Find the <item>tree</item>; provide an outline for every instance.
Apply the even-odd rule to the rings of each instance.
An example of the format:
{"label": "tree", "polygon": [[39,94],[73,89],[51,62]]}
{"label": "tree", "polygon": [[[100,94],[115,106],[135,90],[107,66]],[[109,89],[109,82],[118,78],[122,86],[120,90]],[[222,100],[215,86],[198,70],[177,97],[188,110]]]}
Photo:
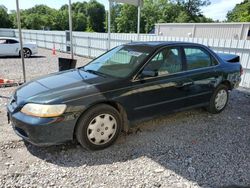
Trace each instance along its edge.
{"label": "tree", "polygon": [[[169,23],[198,22],[212,22],[213,20],[205,17],[201,12],[201,7],[209,5],[210,2],[207,0],[171,0],[173,1],[167,0],[144,0],[144,4],[142,8],[141,21],[141,26],[140,31],[147,33],[151,31],[154,27],[155,23]],[[112,25],[117,28],[116,32],[136,32],[137,28],[137,7],[131,5],[123,4],[120,8],[120,13],[115,13],[116,16],[115,21]],[[111,14],[112,17],[112,11]]]}
{"label": "tree", "polygon": [[176,0],[177,4],[178,4],[184,8],[190,16],[194,17],[200,15],[201,13],[201,7],[210,5],[210,1],[208,0]]}
{"label": "tree", "polygon": [[85,16],[87,13],[87,9],[88,3],[86,2],[75,2],[77,3],[73,3],[72,6],[72,12],[79,13],[83,13]]}
{"label": "tree", "polygon": [[233,10],[228,12],[227,15],[227,21],[230,22],[249,22],[250,20],[250,2],[249,0],[245,0],[245,1],[241,3],[236,5]]}
{"label": "tree", "polygon": [[28,29],[55,29],[55,19],[57,10],[55,9],[53,9],[45,5],[36,5],[36,6],[26,10],[21,10],[21,19],[22,27]]}
{"label": "tree", "polygon": [[132,5],[124,4],[121,9],[120,15],[116,18],[117,28],[118,32],[133,33],[137,31],[137,9],[136,7]]}
{"label": "tree", "polygon": [[10,18],[7,12],[7,8],[2,5],[0,7],[0,20],[1,20],[0,24],[0,28],[10,28],[12,25]]}
{"label": "tree", "polygon": [[[72,26],[74,31],[85,31],[87,27],[87,15],[86,17],[87,9],[87,3],[85,2],[77,2],[72,4]],[[69,30],[69,23],[68,6],[69,5],[65,4],[57,11],[56,18],[55,27],[59,30]]]}
{"label": "tree", "polygon": [[73,13],[73,18],[72,16],[73,22],[73,30],[76,31],[85,31],[87,28],[87,19],[85,15],[86,14],[80,13]]}
{"label": "tree", "polygon": [[187,16],[186,12],[183,7],[179,4],[171,3],[169,3],[165,5],[162,10],[159,22],[161,23],[165,22],[169,23],[180,22],[184,22],[188,21],[185,19],[180,17],[185,16]]}
{"label": "tree", "polygon": [[[168,23],[195,22],[212,22],[213,20],[205,17],[201,12],[201,7],[210,4],[209,0],[144,0],[144,4],[142,8],[141,15],[140,31],[142,32],[148,33],[153,30],[155,23],[168,22]],[[33,29],[69,30],[68,10],[68,6],[66,3],[58,10],[49,7],[45,5],[37,5],[29,9],[21,10],[21,20],[22,28]],[[104,6],[95,0],[91,0],[88,2],[77,2],[72,4],[72,10],[73,30],[77,31],[104,32],[107,27],[108,14],[105,10]],[[137,7],[132,5],[116,3],[113,3],[111,11],[111,32],[120,32],[133,33],[137,32]],[[16,22],[16,12],[12,10],[9,16],[5,7],[0,6],[0,16],[1,20],[0,25],[2,27],[17,27]],[[235,11],[227,15],[232,20],[239,17],[238,15],[242,12],[242,20],[247,20],[249,16],[249,1],[244,0],[243,8],[235,8]]]}
{"label": "tree", "polygon": [[92,30],[96,32],[104,32],[105,13],[105,9],[103,5],[99,3],[95,0],[90,0],[87,6],[87,14],[88,16],[87,21],[87,25],[89,30]]}
{"label": "tree", "polygon": [[15,10],[11,10],[9,16],[12,27],[13,28],[17,28],[18,27],[17,24],[17,20],[16,11]]}
{"label": "tree", "polygon": [[55,25],[54,25],[56,30],[69,30],[69,21],[68,10],[66,9],[62,9],[62,8],[56,12],[55,19]]}
{"label": "tree", "polygon": [[[116,18],[119,17],[121,11],[122,5],[117,3],[113,3],[112,7],[111,8],[111,32],[115,32],[114,33],[118,32],[117,24],[116,20],[117,22]],[[108,14],[110,13],[106,12],[106,24],[105,26],[107,32],[108,30]]]}
{"label": "tree", "polygon": [[142,11],[141,27],[141,32],[149,33],[154,27],[155,23],[157,23],[159,20],[161,16],[161,7],[163,7],[167,5],[167,1],[163,4],[162,5],[160,1],[149,0],[145,0],[144,3],[144,5]]}

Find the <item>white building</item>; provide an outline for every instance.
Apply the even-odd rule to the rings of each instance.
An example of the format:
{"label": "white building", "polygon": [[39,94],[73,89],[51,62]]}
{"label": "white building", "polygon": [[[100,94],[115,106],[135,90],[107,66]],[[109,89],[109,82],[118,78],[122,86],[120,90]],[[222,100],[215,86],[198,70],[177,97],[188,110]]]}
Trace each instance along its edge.
{"label": "white building", "polygon": [[155,34],[159,35],[175,37],[183,37],[204,38],[212,38],[223,39],[250,40],[250,22],[243,22],[239,23],[159,23],[155,25]]}

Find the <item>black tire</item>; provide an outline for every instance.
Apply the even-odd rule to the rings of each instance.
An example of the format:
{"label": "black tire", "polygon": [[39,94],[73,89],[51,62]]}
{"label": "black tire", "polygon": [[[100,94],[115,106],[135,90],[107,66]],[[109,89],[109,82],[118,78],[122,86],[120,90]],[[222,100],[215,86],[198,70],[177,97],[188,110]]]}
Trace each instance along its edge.
{"label": "black tire", "polygon": [[[24,58],[30,58],[32,54],[31,50],[27,48],[23,48]],[[21,52],[20,50],[19,55],[21,58]]]}
{"label": "black tire", "polygon": [[[86,111],[79,119],[76,126],[77,126],[76,129],[75,133],[77,141],[86,149],[93,150],[100,150],[108,147],[114,143],[118,137],[121,131],[122,125],[122,121],[121,117],[119,113],[116,109],[109,105],[104,104],[100,104],[93,107]],[[102,142],[101,144],[102,140],[98,144],[92,143],[95,142],[95,138],[92,139],[88,138],[91,133],[94,130],[89,130],[91,125],[93,121],[95,121],[98,116],[99,119],[102,115],[106,115],[110,117],[107,118],[113,118],[116,122],[116,126],[112,125],[113,130],[115,126],[116,128],[113,134],[108,136],[110,140],[106,141],[103,142],[103,145]],[[106,125],[103,125],[105,123],[102,123],[103,129],[102,127],[101,129],[99,124],[94,126],[95,135],[98,134],[99,136],[99,140],[101,136],[99,134],[105,132],[106,128],[104,128]],[[101,133],[97,133],[98,129]],[[106,135],[111,133],[105,133]],[[97,123],[96,121],[94,124]],[[98,126],[99,128],[96,127]]]}
{"label": "black tire", "polygon": [[[207,111],[213,114],[215,114],[219,113],[223,111],[227,105],[229,97],[228,89],[229,88],[225,85],[222,84],[218,86],[215,90],[210,100],[209,105],[207,108]],[[216,99],[219,92],[224,92],[224,90],[227,97],[225,101],[225,106],[221,105],[221,108],[218,108],[216,104]]]}

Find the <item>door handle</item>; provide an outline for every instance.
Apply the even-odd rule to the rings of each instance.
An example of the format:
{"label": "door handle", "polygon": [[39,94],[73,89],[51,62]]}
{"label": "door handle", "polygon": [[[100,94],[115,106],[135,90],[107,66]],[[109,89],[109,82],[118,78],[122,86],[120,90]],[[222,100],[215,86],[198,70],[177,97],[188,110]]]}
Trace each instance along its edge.
{"label": "door handle", "polygon": [[193,85],[193,82],[182,82],[180,83],[176,83],[178,84],[174,87],[179,88],[184,88],[182,87]]}

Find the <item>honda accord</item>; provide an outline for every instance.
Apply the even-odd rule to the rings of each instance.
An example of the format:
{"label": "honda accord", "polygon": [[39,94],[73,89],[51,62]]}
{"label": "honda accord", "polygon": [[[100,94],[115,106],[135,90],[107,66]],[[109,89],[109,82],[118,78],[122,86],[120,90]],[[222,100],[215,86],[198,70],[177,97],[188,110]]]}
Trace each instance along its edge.
{"label": "honda accord", "polygon": [[25,140],[36,145],[48,145],[57,144],[76,139],[83,147],[93,150],[103,149],[114,143],[121,131],[125,131],[137,121],[176,111],[198,107],[205,107],[210,113],[220,113],[226,107],[229,96],[229,91],[238,86],[241,80],[242,68],[239,62],[239,56],[230,54],[217,54],[208,47],[199,44],[179,42],[142,42],[122,45],[114,48],[82,67],[48,75],[29,82],[21,86],[15,91],[8,104],[8,116],[16,133]]}

